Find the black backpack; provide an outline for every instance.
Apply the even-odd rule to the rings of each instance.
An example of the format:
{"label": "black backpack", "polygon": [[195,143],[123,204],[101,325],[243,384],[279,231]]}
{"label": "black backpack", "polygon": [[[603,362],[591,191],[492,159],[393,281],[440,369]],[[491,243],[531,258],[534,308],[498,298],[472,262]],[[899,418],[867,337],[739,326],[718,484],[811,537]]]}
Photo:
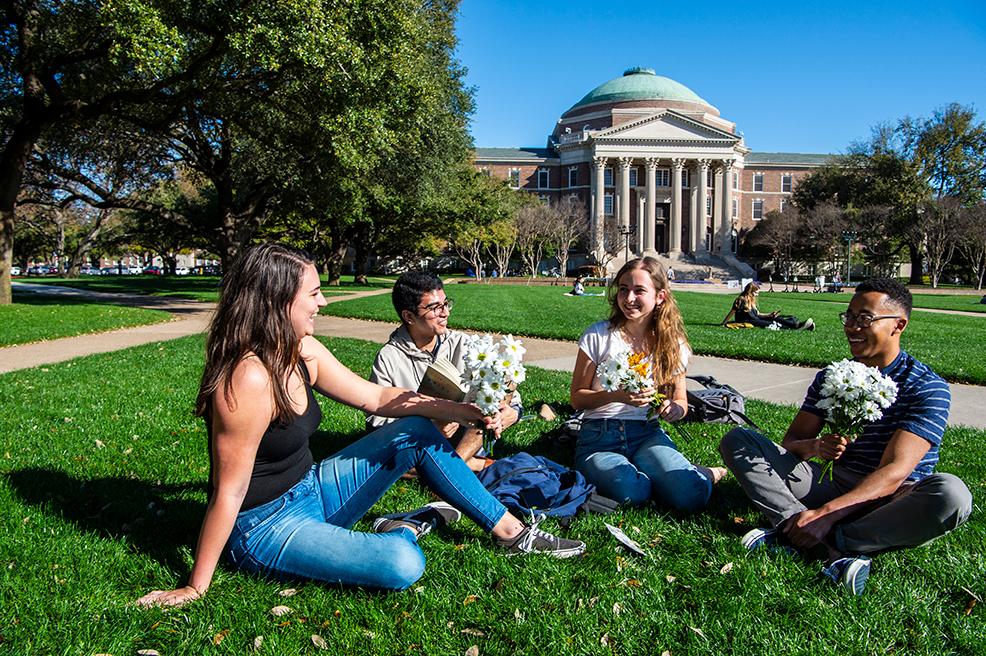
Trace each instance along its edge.
{"label": "black backpack", "polygon": [[761,430],[752,419],[745,414],[745,398],[741,393],[730,385],[721,383],[711,376],[687,376],[688,379],[693,380],[701,384],[704,388],[696,390],[687,390],[688,412],[682,421],[693,422],[724,423],[746,424],[757,430]]}

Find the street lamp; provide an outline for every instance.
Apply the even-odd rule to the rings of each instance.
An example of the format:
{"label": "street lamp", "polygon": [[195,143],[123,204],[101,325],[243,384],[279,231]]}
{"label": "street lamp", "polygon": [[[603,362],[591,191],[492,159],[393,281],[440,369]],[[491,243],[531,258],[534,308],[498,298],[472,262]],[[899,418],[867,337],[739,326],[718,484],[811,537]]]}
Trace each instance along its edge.
{"label": "street lamp", "polygon": [[629,261],[629,245],[630,237],[635,234],[636,228],[634,224],[629,224],[625,225],[621,225],[619,229],[619,234],[625,238],[625,262]]}
{"label": "street lamp", "polygon": [[851,247],[857,236],[856,231],[846,230],[842,232],[842,238],[847,242],[847,268],[846,285],[849,286],[851,282]]}

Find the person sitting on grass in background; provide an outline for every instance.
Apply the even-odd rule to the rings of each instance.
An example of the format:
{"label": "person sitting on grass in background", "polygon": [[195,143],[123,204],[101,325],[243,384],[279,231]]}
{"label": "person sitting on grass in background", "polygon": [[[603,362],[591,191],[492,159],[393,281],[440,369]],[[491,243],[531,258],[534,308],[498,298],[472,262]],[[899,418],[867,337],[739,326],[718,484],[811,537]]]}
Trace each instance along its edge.
{"label": "person sitting on grass in background", "polygon": [[[452,309],[452,301],[446,297],[442,281],[437,275],[424,271],[410,271],[401,275],[395,283],[392,292],[393,305],[401,323],[377,354],[369,380],[381,386],[417,389],[429,365],[439,358],[447,358],[460,373],[464,370],[463,362],[465,334],[448,328],[448,319]],[[481,451],[483,442],[482,431],[472,426],[464,426],[456,422],[435,422],[443,434],[453,442],[456,453],[475,471],[479,471],[491,462]],[[522,413],[521,397],[516,391],[504,403],[500,411],[501,427],[507,428],[515,424]],[[368,412],[367,422],[368,428],[381,428],[395,419]]]}
{"label": "person sitting on grass in background", "polygon": [[[858,286],[846,312],[840,315],[853,359],[880,371],[897,383],[896,401],[851,444],[843,437],[825,432],[825,411],[819,407],[825,371],[818,373],[780,446],[754,430],[735,428],[722,439],[719,452],[749,498],[767,517],[772,527],[750,531],[741,540],[748,550],[763,546],[779,546],[817,553],[827,561],[822,573],[854,594],[862,593],[871,569],[869,554],[926,544],[963,524],[971,513],[973,499],[966,485],[952,474],[934,473],[950,407],[949,385],[925,365],[900,348],[901,335],[908,326],[912,304],[911,293],[895,279],[873,279]],[[821,477],[822,466],[812,458],[834,461],[832,478]]]}
{"label": "person sitting on grass in background", "polygon": [[[584,543],[555,537],[514,517],[483,486],[452,449],[430,419],[500,429],[498,417],[486,418],[478,406],[424,396],[407,389],[378,386],[355,375],[313,336],[315,316],[326,303],[313,262],[305,252],[273,243],[249,248],[226,274],[208,337],[206,361],[195,412],[206,420],[210,465],[208,500],[191,573],[185,585],[173,590],[154,590],[137,600],[141,606],[178,606],[202,597],[208,589],[221,556],[238,569],[278,579],[305,579],[378,589],[406,589],[423,574],[425,558],[416,540],[431,530],[466,515],[489,533],[508,554],[541,552],[564,558],[584,552]],[[323,418],[313,390],[350,406],[404,419],[371,433],[319,463],[314,463],[308,442]],[[373,533],[355,532],[351,528],[409,468],[416,466],[423,481],[443,500],[413,512],[377,518]]]}
{"label": "person sitting on grass in background", "polygon": [[[610,318],[591,325],[581,337],[571,387],[571,405],[585,413],[576,446],[575,466],[605,496],[622,503],[640,505],[651,499],[665,507],[684,512],[694,512],[706,507],[714,486],[727,471],[721,467],[695,466],[684,457],[656,420],[649,420],[648,413],[656,391],[666,396],[656,410],[655,416],[670,422],[680,420],[687,412],[685,373],[690,352],[681,316],[660,263],[652,257],[630,260],[620,270],[609,288]],[[654,386],[637,393],[604,390],[596,369],[610,357],[627,350],[640,355],[649,366]]]}
{"label": "person sitting on grass in background", "polygon": [[760,285],[751,281],[734,301],[729,311],[723,320],[722,325],[728,324],[732,316],[737,323],[749,323],[756,327],[766,328],[776,323],[781,329],[802,330],[814,331],[815,325],[813,319],[809,318],[803,322],[792,316],[781,316],[778,310],[767,314],[760,314],[757,307],[757,298],[760,292]]}
{"label": "person sitting on grass in background", "polygon": [[582,276],[578,275],[575,279],[573,284],[573,288],[570,293],[574,296],[581,296],[585,294],[585,290]]}

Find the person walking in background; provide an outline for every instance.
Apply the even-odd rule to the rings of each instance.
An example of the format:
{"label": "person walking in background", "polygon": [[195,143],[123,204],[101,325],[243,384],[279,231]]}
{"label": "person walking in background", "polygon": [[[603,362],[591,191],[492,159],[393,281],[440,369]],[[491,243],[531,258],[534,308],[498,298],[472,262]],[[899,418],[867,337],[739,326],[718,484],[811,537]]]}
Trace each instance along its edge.
{"label": "person walking in background", "polygon": [[809,318],[804,321],[799,321],[796,317],[788,315],[780,315],[779,310],[766,314],[760,314],[757,305],[757,298],[760,292],[760,285],[751,281],[734,301],[729,311],[723,320],[721,325],[726,325],[732,317],[736,323],[749,323],[756,327],[766,328],[776,323],[781,329],[802,330],[814,331],[815,327],[813,319]]}
{"label": "person walking in background", "polygon": [[[591,325],[581,337],[571,387],[571,405],[585,413],[576,446],[575,465],[603,495],[623,503],[638,505],[652,499],[665,507],[684,512],[700,511],[708,503],[713,487],[727,471],[721,467],[703,467],[689,462],[657,422],[648,420],[648,412],[656,390],[666,396],[655,415],[671,423],[680,419],[687,413],[685,373],[690,352],[680,312],[673,297],[663,267],[656,259],[646,257],[629,261],[620,269],[609,289],[610,318]],[[633,393],[624,390],[604,391],[596,368],[609,358],[626,350],[639,355],[649,366],[654,388]]]}
{"label": "person walking in background", "polygon": [[[355,375],[313,336],[316,315],[326,303],[312,259],[300,250],[274,243],[248,248],[225,277],[208,337],[206,362],[195,411],[207,425],[210,465],[207,505],[190,576],[183,587],[149,592],[138,600],[138,605],[178,606],[204,596],[222,556],[239,569],[278,579],[306,579],[378,589],[406,589],[424,573],[425,557],[416,541],[433,528],[460,518],[460,511],[490,533],[507,553],[542,552],[561,557],[581,554],[584,543],[558,538],[516,518],[484,488],[430,420],[482,426],[499,431],[499,417],[486,418],[477,406],[423,396],[409,389],[380,387]],[[381,415],[407,418],[377,430],[322,461],[314,464],[309,442],[323,416],[313,390],[345,404]],[[412,512],[376,519],[373,533],[353,532],[352,527],[410,467],[416,467],[423,482],[445,501]]]}

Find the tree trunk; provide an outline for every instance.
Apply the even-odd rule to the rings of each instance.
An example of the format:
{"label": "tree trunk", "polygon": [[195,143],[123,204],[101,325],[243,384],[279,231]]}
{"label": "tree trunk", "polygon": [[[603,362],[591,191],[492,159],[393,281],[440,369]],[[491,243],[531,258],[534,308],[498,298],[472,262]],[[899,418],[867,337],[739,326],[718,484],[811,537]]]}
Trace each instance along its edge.
{"label": "tree trunk", "polygon": [[908,243],[911,265],[911,270],[909,284],[914,285],[923,285],[923,271],[924,265],[923,252],[919,244],[912,243]]}
{"label": "tree trunk", "polygon": [[[43,127],[43,122],[24,118],[14,130],[4,149],[0,162],[0,305],[12,304],[11,278],[14,238],[15,209],[17,196],[20,190],[27,161],[33,147],[40,135]],[[24,115],[26,117],[33,104],[25,100]],[[33,109],[43,108],[43,104]]]}
{"label": "tree trunk", "polygon": [[367,285],[368,281],[369,260],[371,252],[368,230],[364,227],[359,229],[354,240],[354,284]]}

